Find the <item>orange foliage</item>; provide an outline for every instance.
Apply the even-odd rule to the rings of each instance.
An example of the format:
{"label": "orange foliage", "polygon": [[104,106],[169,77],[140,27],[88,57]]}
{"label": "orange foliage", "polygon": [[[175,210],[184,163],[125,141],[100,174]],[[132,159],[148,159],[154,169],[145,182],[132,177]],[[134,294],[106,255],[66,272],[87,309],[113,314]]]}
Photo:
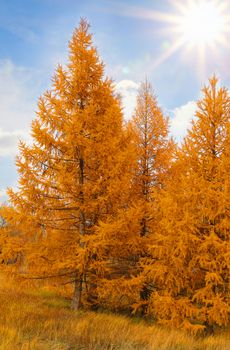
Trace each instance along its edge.
{"label": "orange foliage", "polygon": [[150,84],[147,81],[141,85],[137,98],[137,104],[134,116],[129,126],[131,130],[132,134],[134,161],[131,165],[133,166],[130,176],[129,202],[124,204],[118,215],[108,219],[106,223],[102,223],[99,228],[99,233],[104,240],[100,239],[101,244],[109,250],[109,255],[107,261],[108,271],[99,292],[105,304],[105,293],[107,296],[107,305],[116,309],[123,308],[128,305],[130,309],[145,309],[146,301],[150,293],[149,284],[142,272],[143,259],[148,255],[148,246],[152,241],[152,236],[154,235],[157,211],[157,197],[162,188],[164,188],[168,180],[174,148],[174,142],[169,138],[168,131],[168,119],[164,117]]}
{"label": "orange foliage", "polygon": [[69,64],[65,67],[59,66],[54,76],[52,88],[39,99],[37,116],[32,125],[33,145],[27,145],[21,142],[17,159],[19,178],[18,191],[8,190],[11,205],[1,207],[1,216],[6,220],[2,226],[0,242],[2,262],[8,270],[17,272],[31,278],[61,277],[63,283],[74,283],[73,306],[76,310],[81,306],[102,306],[117,310],[127,310],[131,313],[140,311],[157,319],[161,323],[186,329],[195,333],[216,326],[225,326],[229,323],[230,309],[229,288],[230,264],[230,226],[229,222],[230,194],[230,135],[230,99],[228,90],[219,86],[216,77],[210,78],[210,84],[203,89],[203,97],[197,104],[196,118],[181,147],[177,149],[169,134],[169,120],[164,116],[150,85],[147,81],[140,86],[134,117],[128,124],[124,123],[119,100],[109,79],[104,77],[104,67],[93,44],[87,21],[82,19],[69,44]]}
{"label": "orange foliage", "polygon": [[[95,276],[102,266],[98,264],[97,251],[94,236],[98,222],[114,212],[116,207],[120,205],[123,194],[123,187],[126,183],[127,147],[128,138],[122,127],[123,123],[119,100],[115,95],[111,81],[103,76],[104,67],[92,43],[91,35],[88,31],[89,26],[86,21],[82,20],[79,27],[74,33],[69,45],[69,62],[66,68],[59,66],[53,79],[53,87],[39,99],[37,117],[32,124],[32,131],[33,143],[31,147],[21,143],[19,147],[21,153],[17,159],[17,164],[19,175],[19,190],[15,192],[9,189],[8,194],[13,208],[4,208],[2,214],[8,222],[9,228],[17,226],[20,231],[21,253],[26,259],[24,270],[28,273],[39,275],[65,275],[70,277],[70,281],[75,281],[75,288],[73,300],[73,306],[79,309],[83,288],[87,298],[93,298],[89,293],[90,289],[95,289]],[[9,245],[14,244],[11,239]]]}
{"label": "orange foliage", "polygon": [[[153,244],[149,249],[152,257],[145,266],[145,273],[148,279],[152,281],[154,291],[149,302],[149,313],[156,315],[158,319],[178,327],[184,327],[184,322],[194,329],[199,325],[212,327],[216,325],[227,325],[230,313],[229,294],[229,272],[230,266],[229,253],[230,249],[229,200],[229,125],[230,99],[227,89],[217,87],[217,80],[214,76],[210,81],[210,85],[203,89],[204,97],[199,102],[195,120],[178,154],[178,158],[174,165],[174,176],[167,189],[161,194],[160,203],[161,216]],[[166,311],[162,310],[163,303]]]}

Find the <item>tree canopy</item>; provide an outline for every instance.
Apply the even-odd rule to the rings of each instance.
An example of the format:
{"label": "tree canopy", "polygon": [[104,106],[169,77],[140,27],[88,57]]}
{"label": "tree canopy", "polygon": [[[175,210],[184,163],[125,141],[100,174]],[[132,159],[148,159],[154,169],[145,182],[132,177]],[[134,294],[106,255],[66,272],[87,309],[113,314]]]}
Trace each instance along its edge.
{"label": "tree canopy", "polygon": [[197,110],[190,129],[182,144],[178,145],[170,135],[170,120],[159,105],[155,92],[147,79],[140,86],[132,119],[128,121],[124,118],[120,98],[115,91],[115,84],[104,73],[104,66],[93,43],[88,22],[82,19],[69,44],[69,58],[66,66],[58,66],[52,80],[52,87],[40,97],[36,116],[31,126],[32,144],[20,143],[16,163],[19,177],[17,190],[8,189],[9,204],[1,207],[0,214],[3,219],[0,231],[1,262],[3,268],[28,278],[56,278],[73,285],[72,305],[75,310],[81,307],[104,307],[150,317],[161,323],[195,332],[229,324],[230,308],[230,222],[229,218],[230,202],[230,137],[230,92],[224,87],[219,86],[217,77],[213,76],[203,90],[203,96],[197,103]]}

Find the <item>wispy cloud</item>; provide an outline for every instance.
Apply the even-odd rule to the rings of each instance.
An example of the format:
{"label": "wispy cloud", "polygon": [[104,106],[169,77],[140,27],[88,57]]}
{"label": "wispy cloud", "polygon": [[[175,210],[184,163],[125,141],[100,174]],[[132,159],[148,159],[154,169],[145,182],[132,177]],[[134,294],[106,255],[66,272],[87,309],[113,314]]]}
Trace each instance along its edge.
{"label": "wispy cloud", "polygon": [[6,201],[7,197],[6,190],[4,189],[0,189],[0,204],[4,203]]}
{"label": "wispy cloud", "polygon": [[10,60],[0,61],[0,129],[7,132],[18,130],[28,130],[31,122],[35,115],[36,103],[36,96],[38,95],[39,87],[39,76],[38,72],[13,64]]}
{"label": "wispy cloud", "polygon": [[129,17],[137,18],[145,20],[150,20],[159,22],[176,23],[177,23],[178,17],[170,13],[153,10],[150,8],[148,8],[131,4],[128,5],[123,2],[116,1],[109,1],[106,6],[99,8],[103,12],[109,12],[114,14],[117,15]]}
{"label": "wispy cloud", "polygon": [[[38,72],[27,68],[18,66],[9,60],[2,60],[0,63],[0,163],[1,167],[0,176],[0,186],[6,187],[15,183],[16,181],[16,173],[14,163],[14,157],[17,151],[19,139],[30,141],[29,132],[31,121],[35,117],[36,101],[36,96],[38,96],[40,84],[40,78]],[[0,189],[0,202],[5,201],[5,191]]]}
{"label": "wispy cloud", "polygon": [[193,101],[191,101],[186,104],[176,108],[172,111],[171,128],[171,132],[174,137],[180,142],[186,136],[187,132],[191,125],[192,120],[194,119],[196,108],[196,103]]}
{"label": "wispy cloud", "polygon": [[38,37],[35,32],[31,29],[21,24],[16,25],[13,23],[9,23],[11,24],[5,25],[5,29],[6,29],[10,32],[15,35],[19,38],[30,43],[34,43],[38,41]]}
{"label": "wispy cloud", "polygon": [[16,130],[11,132],[5,131],[4,131],[0,129],[0,156],[12,156],[16,154],[17,153],[19,140],[24,139],[28,139],[28,135],[25,131],[21,130]]}
{"label": "wispy cloud", "polygon": [[116,91],[121,95],[123,108],[124,110],[124,114],[126,119],[130,119],[132,116],[135,108],[137,92],[138,90],[139,84],[131,80],[122,80],[116,84]]}
{"label": "wispy cloud", "polygon": [[[170,111],[166,109],[165,112],[167,114],[169,113],[171,117],[170,132],[175,139],[180,143],[186,135],[188,130],[191,125],[191,123],[195,116],[196,106],[196,102],[190,100],[189,102]],[[135,109],[137,92],[140,85],[132,80],[122,80],[116,84],[116,90],[120,95],[122,99],[122,102],[125,119],[130,119],[133,115]]]}

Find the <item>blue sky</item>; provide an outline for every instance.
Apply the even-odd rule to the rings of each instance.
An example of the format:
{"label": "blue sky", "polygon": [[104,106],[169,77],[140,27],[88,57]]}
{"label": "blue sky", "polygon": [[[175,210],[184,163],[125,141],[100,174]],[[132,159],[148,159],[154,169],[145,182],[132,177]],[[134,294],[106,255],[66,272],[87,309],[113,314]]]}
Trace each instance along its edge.
{"label": "blue sky", "polygon": [[31,121],[35,115],[37,98],[50,86],[50,79],[57,64],[66,62],[68,41],[71,37],[73,30],[78,24],[81,17],[85,17],[90,21],[95,43],[106,66],[106,73],[113,78],[119,92],[123,94],[124,101],[126,105],[125,114],[128,118],[131,114],[135,103],[135,97],[139,82],[147,76],[156,91],[160,105],[170,116],[172,120],[172,132],[178,140],[183,136],[194,112],[194,103],[200,95],[200,89],[209,76],[215,72],[228,87],[230,83],[230,71],[227,66],[230,56],[230,49],[221,45],[215,46],[214,50],[207,50],[207,58],[202,75],[199,66],[199,58],[196,47],[188,51],[185,46],[181,47],[165,60],[160,60],[173,46],[178,39],[167,23],[159,21],[157,17],[158,12],[177,14],[178,10],[174,5],[175,1],[184,4],[186,0],[145,0],[139,1],[91,0],[0,0],[0,180],[0,201],[7,186],[16,186],[17,176],[14,161],[19,138],[28,139]]}

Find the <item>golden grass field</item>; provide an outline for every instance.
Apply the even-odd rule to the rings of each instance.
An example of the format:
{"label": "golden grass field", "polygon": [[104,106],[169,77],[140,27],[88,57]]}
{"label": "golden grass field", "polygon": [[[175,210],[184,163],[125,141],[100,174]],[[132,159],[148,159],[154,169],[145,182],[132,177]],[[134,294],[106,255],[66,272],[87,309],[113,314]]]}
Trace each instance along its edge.
{"label": "golden grass field", "polygon": [[61,295],[47,287],[32,288],[25,285],[15,289],[15,282],[7,282],[6,278],[1,278],[0,295],[0,350],[42,350],[127,350],[137,349],[144,350],[230,350],[230,332],[225,331],[225,334],[200,338],[191,336],[182,332],[169,330],[148,324],[141,319],[103,313],[89,312],[73,312],[70,308],[70,302]]}

